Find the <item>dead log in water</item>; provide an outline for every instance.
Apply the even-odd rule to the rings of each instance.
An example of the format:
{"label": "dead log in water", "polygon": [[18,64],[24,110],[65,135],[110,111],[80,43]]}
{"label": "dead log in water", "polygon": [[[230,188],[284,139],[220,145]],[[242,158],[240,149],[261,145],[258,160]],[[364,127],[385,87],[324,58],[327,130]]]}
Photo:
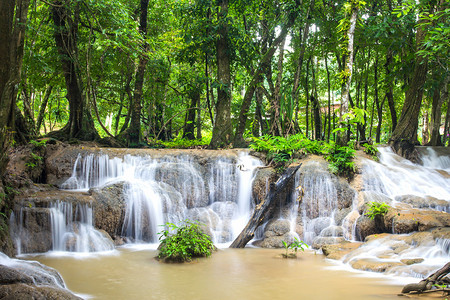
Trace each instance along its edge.
{"label": "dead log in water", "polygon": [[[448,263],[431,275],[417,283],[408,284],[404,286],[401,293],[404,294],[413,293],[417,294],[426,292],[431,290],[434,286],[438,285],[442,286],[446,286],[450,284],[450,280],[447,276],[450,272],[450,261]],[[446,289],[439,289],[437,291],[445,291]]]}
{"label": "dead log in water", "polygon": [[288,168],[279,179],[275,183],[271,183],[269,191],[265,199],[256,206],[250,219],[246,226],[239,235],[233,242],[230,246],[230,248],[244,248],[249,241],[253,238],[256,230],[260,225],[267,221],[276,205],[276,201],[273,201],[277,194],[281,192],[285,188],[301,165],[300,163],[298,166]]}

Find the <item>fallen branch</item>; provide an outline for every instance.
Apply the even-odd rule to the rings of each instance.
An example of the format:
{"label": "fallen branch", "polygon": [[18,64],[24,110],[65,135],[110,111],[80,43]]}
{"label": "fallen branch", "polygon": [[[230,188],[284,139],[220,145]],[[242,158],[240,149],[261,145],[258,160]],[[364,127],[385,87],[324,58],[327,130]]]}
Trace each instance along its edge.
{"label": "fallen branch", "polygon": [[276,182],[271,184],[269,191],[267,195],[263,201],[255,207],[252,215],[249,221],[238,237],[236,238],[230,246],[230,248],[244,248],[246,245],[254,236],[256,229],[267,220],[270,216],[273,209],[276,205],[276,201],[272,201],[276,196],[279,193],[284,189],[301,165],[300,163],[299,165],[294,167],[288,168],[284,174]]}
{"label": "fallen branch", "polygon": [[[404,286],[401,293],[404,294],[412,293],[417,294],[423,293],[430,290],[437,285],[450,285],[450,280],[447,276],[450,272],[450,261],[448,263],[431,275],[417,283],[408,284]],[[438,291],[446,290],[448,289],[438,289]]]}

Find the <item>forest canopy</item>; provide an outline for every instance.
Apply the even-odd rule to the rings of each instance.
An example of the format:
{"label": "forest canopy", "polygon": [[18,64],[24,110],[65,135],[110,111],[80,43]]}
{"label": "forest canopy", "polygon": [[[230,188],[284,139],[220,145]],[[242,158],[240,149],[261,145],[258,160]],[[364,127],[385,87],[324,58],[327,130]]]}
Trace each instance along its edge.
{"label": "forest canopy", "polygon": [[104,140],[128,147],[206,145],[210,148],[237,147],[247,146],[250,138],[266,135],[286,137],[300,133],[308,139],[332,141],[345,145],[349,140],[392,144],[396,151],[416,144],[431,145],[449,145],[449,95],[450,3],[445,0],[365,0],[272,0],[250,1],[222,0],[139,0],[13,0],[0,3],[0,58],[3,63],[0,67],[0,116],[1,144],[4,148],[12,142],[23,143],[45,134],[61,139]]}

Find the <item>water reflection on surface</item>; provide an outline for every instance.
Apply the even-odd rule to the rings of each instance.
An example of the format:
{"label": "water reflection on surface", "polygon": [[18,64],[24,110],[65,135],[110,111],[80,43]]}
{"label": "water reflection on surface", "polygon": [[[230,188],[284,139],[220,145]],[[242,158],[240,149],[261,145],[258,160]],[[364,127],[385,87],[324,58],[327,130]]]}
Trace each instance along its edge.
{"label": "water reflection on surface", "polygon": [[70,257],[36,256],[31,258],[57,269],[63,277],[69,289],[78,294],[88,295],[94,299],[260,299],[398,299],[397,295],[401,289],[401,284],[393,284],[389,279],[363,277],[359,274],[337,269],[320,254],[316,254],[312,251],[299,254],[297,259],[284,259],[280,257],[281,249],[261,249],[257,248],[235,249],[221,249],[210,258],[197,260],[186,264],[164,264],[154,260],[157,250],[149,250],[122,248],[114,255],[106,255],[80,258]]}

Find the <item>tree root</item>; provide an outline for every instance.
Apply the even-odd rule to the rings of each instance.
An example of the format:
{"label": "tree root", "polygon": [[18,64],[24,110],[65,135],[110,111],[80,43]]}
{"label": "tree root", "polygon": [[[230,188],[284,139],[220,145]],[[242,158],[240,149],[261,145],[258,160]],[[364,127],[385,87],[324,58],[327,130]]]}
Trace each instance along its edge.
{"label": "tree root", "polygon": [[440,286],[446,286],[450,285],[450,278],[446,277],[450,272],[450,261],[448,263],[431,275],[417,283],[408,284],[404,286],[401,293],[404,294],[418,294],[427,292],[432,291],[442,291],[445,293],[447,290],[447,294],[450,289],[446,288],[431,290],[433,287]]}

